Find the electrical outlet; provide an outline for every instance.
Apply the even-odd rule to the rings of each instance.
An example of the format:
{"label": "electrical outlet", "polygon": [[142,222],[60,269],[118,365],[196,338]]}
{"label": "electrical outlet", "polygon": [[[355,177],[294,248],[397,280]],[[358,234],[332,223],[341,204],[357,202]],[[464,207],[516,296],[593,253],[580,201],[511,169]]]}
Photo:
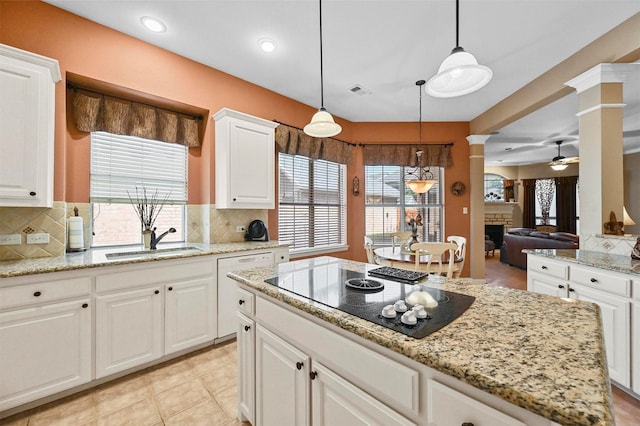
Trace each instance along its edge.
{"label": "electrical outlet", "polygon": [[45,244],[49,243],[49,234],[47,233],[38,233],[36,234],[27,234],[27,244]]}
{"label": "electrical outlet", "polygon": [[21,235],[19,234],[8,234],[4,235],[0,235],[0,245],[20,245],[22,241],[21,240]]}
{"label": "electrical outlet", "polygon": [[468,214],[468,207],[463,207],[463,214],[466,214],[464,215]]}
{"label": "electrical outlet", "polygon": [[246,231],[245,226],[236,226],[236,232],[244,232]]}

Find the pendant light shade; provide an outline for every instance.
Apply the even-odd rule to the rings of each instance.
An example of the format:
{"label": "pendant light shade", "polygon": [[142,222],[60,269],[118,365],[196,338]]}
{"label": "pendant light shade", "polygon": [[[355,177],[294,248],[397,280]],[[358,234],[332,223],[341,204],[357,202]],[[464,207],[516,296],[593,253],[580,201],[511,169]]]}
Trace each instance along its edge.
{"label": "pendant light shade", "polygon": [[331,137],[340,133],[342,129],[340,125],[335,122],[332,116],[324,107],[323,72],[322,20],[322,0],[319,0],[319,17],[320,39],[320,67],[321,89],[321,108],[313,116],[310,123],[305,126],[303,130],[305,134],[314,137]]}
{"label": "pendant light shade", "polygon": [[465,95],[476,91],[487,85],[492,78],[493,74],[491,69],[483,65],[479,65],[477,61],[473,55],[467,52],[460,46],[458,41],[459,27],[459,0],[456,0],[456,46],[451,53],[442,63],[439,68],[438,73],[429,80],[425,89],[428,94],[434,97],[443,98],[450,98]]}
{"label": "pendant light shade", "polygon": [[422,141],[422,117],[421,113],[422,109],[422,91],[421,87],[425,84],[425,80],[418,80],[416,83],[419,93],[419,148],[416,152],[417,162],[417,167],[414,169],[407,172],[405,176],[405,184],[415,193],[423,194],[428,192],[437,182],[433,177],[431,173],[428,169],[425,171],[422,165],[422,157],[423,153],[421,139]]}

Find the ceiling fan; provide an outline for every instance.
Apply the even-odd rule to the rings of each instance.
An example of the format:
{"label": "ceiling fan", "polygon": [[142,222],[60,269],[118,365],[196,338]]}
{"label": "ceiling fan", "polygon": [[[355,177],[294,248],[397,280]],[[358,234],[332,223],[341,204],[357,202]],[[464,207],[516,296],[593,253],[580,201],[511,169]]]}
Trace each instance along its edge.
{"label": "ceiling fan", "polygon": [[566,169],[568,165],[579,162],[579,157],[571,157],[567,158],[567,157],[561,155],[560,150],[561,144],[565,141],[561,140],[554,141],[557,145],[558,151],[558,155],[553,158],[549,164],[553,170],[562,170]]}

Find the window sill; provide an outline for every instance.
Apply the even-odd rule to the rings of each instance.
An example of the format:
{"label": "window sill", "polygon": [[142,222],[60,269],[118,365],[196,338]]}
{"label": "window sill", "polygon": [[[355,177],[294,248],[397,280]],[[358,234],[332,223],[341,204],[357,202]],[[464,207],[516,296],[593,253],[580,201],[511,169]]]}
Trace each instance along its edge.
{"label": "window sill", "polygon": [[334,246],[318,248],[296,249],[298,250],[291,249],[290,254],[290,259],[292,259],[309,256],[326,254],[336,252],[347,251],[350,247],[347,245],[338,245]]}

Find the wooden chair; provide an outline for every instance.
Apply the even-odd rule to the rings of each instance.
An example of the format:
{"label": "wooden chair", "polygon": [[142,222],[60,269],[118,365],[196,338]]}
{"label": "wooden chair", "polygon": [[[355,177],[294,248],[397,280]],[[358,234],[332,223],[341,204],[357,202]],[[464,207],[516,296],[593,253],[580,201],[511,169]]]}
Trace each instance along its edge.
{"label": "wooden chair", "polygon": [[467,238],[460,236],[447,236],[447,242],[454,242],[457,246],[455,253],[455,263],[457,263],[457,269],[454,273],[454,278],[459,278],[461,274],[464,267],[466,256],[466,248]]}
{"label": "wooden chair", "polygon": [[[447,270],[447,278],[452,278],[454,270],[455,256],[455,252],[457,248],[457,244],[450,242],[424,242],[420,243],[415,243],[411,246],[411,250],[415,253],[415,270],[419,271],[443,273],[443,267],[442,263],[443,255],[448,251],[449,258]],[[420,262],[420,255],[424,255],[426,254],[431,255],[426,265]],[[430,266],[433,262],[438,262],[438,269],[436,270]]]}
{"label": "wooden chair", "polygon": [[400,239],[399,246],[401,249],[403,245],[403,244],[407,243],[413,232],[409,231],[404,231],[402,232],[398,232],[390,233],[391,240],[392,244],[392,248],[396,249],[395,248],[396,244],[396,239]]}

